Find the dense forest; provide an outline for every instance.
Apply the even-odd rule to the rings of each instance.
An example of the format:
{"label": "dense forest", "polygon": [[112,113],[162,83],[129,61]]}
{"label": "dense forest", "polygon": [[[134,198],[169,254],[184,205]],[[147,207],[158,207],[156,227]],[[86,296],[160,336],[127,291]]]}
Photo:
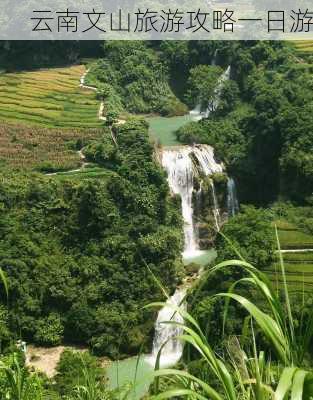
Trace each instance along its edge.
{"label": "dense forest", "polygon": [[[140,120],[134,120],[118,129],[119,148],[114,147],[104,129],[102,139],[90,143],[85,153],[106,169],[107,173],[102,179],[81,181],[68,179],[59,181],[35,174],[12,174],[3,172],[1,180],[1,266],[9,281],[10,293],[8,309],[3,305],[3,313],[7,314],[7,321],[2,330],[7,333],[3,340],[10,340],[12,333],[41,345],[56,345],[65,342],[89,343],[96,353],[117,357],[119,352],[129,354],[136,352],[143,342],[150,340],[153,324],[151,313],[142,311],[141,307],[162,295],[149,272],[147,266],[161,279],[170,292],[174,289],[181,273],[179,254],[182,246],[181,219],[178,209],[168,196],[165,174],[153,159],[153,147],[149,144],[146,123]],[[128,326],[128,336],[120,335],[124,325]]]}
{"label": "dense forest", "polygon": [[[311,54],[299,55],[292,43],[274,42],[165,41],[159,42],[110,41],[104,42],[0,42],[0,87],[7,97],[0,103],[18,107],[15,89],[28,84],[28,75],[18,78],[20,72],[85,63],[88,71],[84,83],[95,89],[86,103],[79,97],[72,104],[65,92],[71,88],[64,77],[71,77],[77,90],[76,75],[62,69],[57,77],[63,84],[37,101],[48,101],[48,108],[33,120],[29,111],[1,113],[1,132],[0,226],[0,276],[8,285],[1,284],[0,327],[1,350],[0,393],[10,400],[56,399],[85,400],[120,399],[124,392],[109,392],[104,371],[97,357],[105,356],[112,360],[150,352],[157,310],[146,305],[172,295],[188,274],[191,284],[187,293],[188,315],[184,308],[186,347],[174,379],[162,376],[151,389],[151,395],[170,390],[163,398],[187,398],[269,400],[263,392],[276,390],[284,366],[312,369],[312,313],[313,183],[313,60]],[[236,215],[223,218],[220,235],[213,226],[217,268],[205,264],[200,277],[198,264],[184,265],[182,258],[184,244],[181,199],[171,194],[160,160],[161,145],[150,137],[147,117],[180,117],[197,107],[208,114],[198,122],[189,120],[175,131],[179,145],[207,144],[215,148],[215,159],[224,165],[226,173],[212,177],[213,184],[222,179],[224,191],[229,176],[236,182],[240,209]],[[90,353],[63,352],[53,380],[33,374],[24,366],[23,354],[15,347],[18,339],[46,348],[60,345],[89,346]],[[25,393],[15,398],[9,377],[24,377]],[[73,125],[66,114],[79,103]],[[222,74],[229,66],[231,76],[219,87]],[[102,120],[93,121],[99,101]],[[42,97],[43,86],[41,82],[34,92]],[[280,259],[279,245],[287,253]],[[54,155],[62,150],[61,163]],[[24,126],[23,113],[30,118]],[[249,309],[247,298],[254,303]],[[58,108],[63,112],[61,121]]]}

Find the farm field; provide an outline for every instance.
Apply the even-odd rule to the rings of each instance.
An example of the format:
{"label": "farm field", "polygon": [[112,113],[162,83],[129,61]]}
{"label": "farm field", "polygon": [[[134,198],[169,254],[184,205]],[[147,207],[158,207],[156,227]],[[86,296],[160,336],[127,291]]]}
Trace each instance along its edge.
{"label": "farm field", "polygon": [[313,236],[298,230],[279,230],[279,237],[281,244],[282,249],[306,249],[313,248]]}
{"label": "farm field", "polygon": [[55,68],[33,71],[10,73],[0,73],[0,121],[8,121],[23,122],[23,124],[38,124],[47,127],[97,127],[101,125],[101,121],[98,120],[99,101],[95,98],[95,92],[88,90],[79,87],[80,79],[86,68],[82,65],[77,65],[64,68]]}
{"label": "farm field", "polygon": [[[291,261],[286,261],[286,253],[283,257],[285,261],[286,279],[288,287],[291,293],[296,292],[301,293],[302,291],[307,292],[312,292],[313,286],[313,253],[302,253],[307,256],[311,254],[312,261],[301,261],[301,256],[299,253],[299,259],[295,259]],[[281,289],[283,288],[283,280],[282,276],[280,272],[280,266],[278,263],[274,263],[268,271],[266,271],[274,287]]]}
{"label": "farm field", "polygon": [[293,46],[294,46],[296,50],[296,54],[299,58],[302,61],[297,64],[297,68],[302,69],[306,69],[313,73],[313,66],[312,62],[313,52],[313,41],[307,40],[298,40],[300,41],[295,41],[291,42]]}
{"label": "farm field", "polygon": [[294,41],[293,43],[296,48],[298,53],[301,54],[313,54],[313,41],[307,40],[300,40],[298,41]]}
{"label": "farm field", "polygon": [[[313,290],[313,252],[307,251],[302,252],[288,253],[282,253],[286,274],[286,279],[290,292],[297,292],[301,293],[302,291],[309,292]],[[290,249],[298,250],[313,249],[313,236],[303,232],[294,225],[289,223],[286,221],[279,221],[278,226],[279,227],[278,232],[281,248],[286,250]],[[275,288],[283,288],[283,279],[281,273],[281,268],[279,262],[277,261],[266,271]]]}
{"label": "farm field", "polygon": [[77,150],[85,143],[89,140],[97,138],[103,133],[102,129],[89,128],[81,129],[49,129],[37,126],[28,126],[16,124],[9,124],[5,123],[0,125],[0,166],[13,169],[32,170],[37,170],[47,172],[61,171],[79,168],[81,164],[81,160]]}

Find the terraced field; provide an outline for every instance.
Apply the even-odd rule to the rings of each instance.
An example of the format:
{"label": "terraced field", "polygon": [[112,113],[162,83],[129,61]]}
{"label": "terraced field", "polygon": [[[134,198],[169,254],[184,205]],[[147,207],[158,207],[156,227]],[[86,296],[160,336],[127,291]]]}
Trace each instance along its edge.
{"label": "terraced field", "polygon": [[[286,279],[290,292],[295,292],[302,293],[302,291],[307,292],[312,292],[313,288],[313,252],[311,253],[302,253],[304,254],[297,253],[298,259],[294,258],[291,260],[288,259],[289,254],[284,254],[283,258],[285,261]],[[273,265],[267,272],[275,288],[283,289],[283,281],[282,276],[280,272],[280,267],[278,263]],[[305,261],[301,259],[301,255],[305,255],[303,256],[312,258]]]}
{"label": "terraced field", "polygon": [[313,237],[310,235],[306,233],[302,232],[298,230],[279,230],[279,236],[282,248],[287,250],[292,249],[312,249],[313,247]]}
{"label": "terraced field", "polygon": [[293,44],[296,48],[299,55],[312,55],[313,53],[313,41],[307,40],[301,40],[299,41],[294,41]]}
{"label": "terraced field", "polygon": [[54,68],[50,69],[15,73],[0,73],[0,121],[18,121],[24,124],[38,124],[47,127],[97,127],[101,125],[101,121],[98,120],[99,101],[95,98],[95,92],[79,88],[80,78],[85,71],[85,67],[81,65],[62,68]]}
{"label": "terraced field", "polygon": [[[283,258],[285,267],[287,284],[290,292],[295,292],[302,293],[303,291],[308,292],[312,292],[313,288],[313,252],[305,251],[305,249],[313,249],[313,236],[303,232],[293,225],[287,222],[283,223],[278,224],[286,229],[279,229],[278,233],[280,240],[282,249],[289,250],[304,250],[303,252],[283,253]],[[281,273],[280,274],[281,268],[278,261],[270,267],[267,272],[275,288],[283,288],[283,279]]]}
{"label": "terraced field", "polygon": [[83,144],[92,139],[99,138],[103,133],[103,129],[96,128],[74,129],[49,129],[39,126],[27,126],[18,124],[6,123],[0,124],[0,166],[12,169],[18,169],[27,170],[34,169],[46,172],[50,172],[75,169],[81,167],[81,160],[77,151]]}

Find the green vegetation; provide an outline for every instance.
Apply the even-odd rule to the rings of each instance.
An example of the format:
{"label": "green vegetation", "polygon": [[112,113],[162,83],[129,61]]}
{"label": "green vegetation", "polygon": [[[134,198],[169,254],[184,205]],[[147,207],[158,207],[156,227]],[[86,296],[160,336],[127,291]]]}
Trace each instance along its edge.
{"label": "green vegetation", "polygon": [[196,104],[200,104],[200,109],[205,109],[209,108],[211,111],[213,108],[213,104],[216,99],[215,92],[217,82],[222,73],[222,69],[220,67],[204,65],[198,65],[190,70],[190,76],[188,80],[188,90],[186,94],[186,98],[187,102],[192,109]]}
{"label": "green vegetation", "polygon": [[244,259],[250,262],[253,260],[259,269],[266,268],[275,258],[274,253],[276,248],[274,234],[271,224],[271,213],[267,210],[257,209],[251,206],[243,206],[240,213],[235,216],[227,223],[222,227],[222,234],[231,239],[231,243],[223,236],[218,236],[216,242],[216,249],[218,253],[218,261],[235,258],[236,254],[234,251],[234,247],[239,249]]}
{"label": "green vegetation", "polygon": [[4,40],[0,42],[0,70],[17,71],[28,69],[32,70],[36,68],[63,66],[77,64],[80,60],[86,63],[90,62],[90,58],[98,57],[102,55],[102,49],[101,42],[89,41],[86,40],[82,41],[54,41],[56,40],[48,41],[16,41]]}
{"label": "green vegetation", "polygon": [[20,124],[5,123],[0,125],[0,161],[1,165],[11,170],[35,170],[45,172],[65,171],[78,168],[81,164],[81,162],[78,150],[87,143],[109,133],[103,129],[51,129],[35,126],[27,126]]}
{"label": "green vegetation", "polygon": [[[278,293],[283,292],[285,279],[289,290],[293,297],[293,307],[303,303],[303,293],[311,294],[313,281],[313,253],[308,252],[294,253],[283,253],[282,257],[285,262],[284,276],[281,272],[274,231],[277,215],[280,215],[278,235],[282,249],[304,249],[309,246],[309,241],[313,237],[294,224],[302,224],[305,208],[301,209],[287,204],[278,203],[271,209],[264,210],[246,206],[242,206],[239,214],[229,220],[223,227],[220,235],[218,235],[215,244],[218,255],[217,262],[221,262],[226,259],[238,258],[239,253],[247,261],[254,261],[257,268],[265,273]],[[192,315],[197,319],[209,342],[214,347],[220,348],[221,342],[223,311],[223,304],[220,299],[213,297],[217,291],[227,291],[236,280],[244,278],[243,272],[234,265],[234,267],[210,273],[210,278],[202,282],[195,291],[194,298],[190,297],[191,311]],[[231,317],[226,321],[225,332],[228,336],[239,335],[242,329],[242,322],[245,316],[241,309],[232,304],[230,313]],[[243,285],[240,290],[243,295],[252,295],[251,290]],[[256,304],[263,304],[262,299],[255,296],[254,300]],[[283,220],[287,215],[289,220]]]}
{"label": "green vegetation", "polygon": [[[0,185],[1,198],[0,265],[8,276],[10,284],[9,328],[13,338],[20,334],[28,341],[53,346],[63,341],[89,344],[95,353],[108,355],[115,358],[121,355],[136,354],[141,346],[148,349],[153,327],[154,315],[140,308],[154,298],[161,298],[162,294],[147,271],[146,263],[163,280],[170,291],[176,287],[182,266],[180,256],[182,245],[181,219],[179,210],[170,199],[164,172],[153,160],[153,148],[149,142],[147,125],[143,120],[133,120],[117,129],[118,147],[112,152],[111,139],[106,135],[85,149],[90,158],[93,149],[101,148],[104,162],[97,160],[107,173],[96,179],[71,180],[71,175],[66,176],[45,177],[35,174],[16,174],[2,173]],[[2,299],[5,305],[5,293],[2,289]],[[127,329],[127,335],[122,333]]]}
{"label": "green vegetation", "polygon": [[[247,315],[241,336],[226,338],[224,342],[220,341],[222,349],[218,354],[214,351],[207,336],[192,315],[180,308],[173,308],[183,316],[185,323],[182,327],[183,333],[181,337],[191,351],[195,351],[200,359],[190,363],[185,370],[159,370],[154,373],[155,379],[154,394],[163,393],[152,398],[171,398],[175,397],[222,400],[226,399],[233,400],[241,399],[254,400],[287,399],[310,399],[313,393],[312,385],[313,379],[311,370],[307,363],[311,364],[310,344],[313,334],[313,316],[312,309],[302,309],[300,313],[300,321],[295,322],[295,315],[292,309],[288,290],[284,280],[283,292],[285,300],[281,300],[272,288],[266,276],[255,267],[241,259],[222,262],[212,269],[205,279],[210,280],[210,274],[220,271],[227,275],[227,269],[235,267],[241,269],[246,278],[237,280],[227,293],[217,293],[214,298],[225,300],[223,307],[223,326],[227,322],[227,318],[231,315],[230,303],[234,303],[246,311]],[[245,284],[253,289],[252,295],[243,296],[237,287]],[[265,310],[256,305],[256,294],[264,300]],[[280,271],[284,279],[284,264],[281,259],[280,266]],[[266,339],[267,347],[262,343],[256,333]],[[235,252],[239,251],[234,247]]]}
{"label": "green vegetation", "polygon": [[289,230],[279,230],[279,236],[281,243],[283,249],[298,249],[313,248],[313,236],[297,230],[293,231]]}
{"label": "green vegetation", "polygon": [[24,124],[37,124],[49,127],[99,127],[101,123],[98,119],[99,102],[95,97],[94,92],[79,88],[80,79],[85,71],[84,65],[71,66],[71,67],[12,73],[8,73],[0,74],[0,120],[20,122]]}
{"label": "green vegetation", "polygon": [[[198,123],[193,123],[177,131],[177,138],[185,143],[197,142],[211,144],[216,150],[217,156],[225,162],[229,171],[239,183],[238,188],[241,201],[266,206],[281,196],[301,204],[311,204],[313,184],[312,155],[312,74],[306,69],[299,69],[293,50],[279,42],[241,42],[233,45],[232,69],[231,80],[221,93],[222,100],[215,112],[210,114],[209,118]],[[308,84],[303,86],[304,80]]]}
{"label": "green vegetation", "polygon": [[139,113],[143,114],[156,113],[169,116],[178,115],[184,115],[187,110],[186,106],[178,100],[172,91],[169,84],[169,77],[165,66],[159,58],[156,52],[147,46],[145,42],[139,41],[132,42],[114,41],[104,43],[104,51],[105,57],[92,66],[90,72],[87,77],[87,83],[98,88],[104,101],[105,106],[104,109],[105,114],[112,113],[119,113],[124,110],[133,113]]}
{"label": "green vegetation", "polygon": [[[183,325],[186,348],[178,370],[154,371],[155,380],[147,396],[158,399],[173,398],[224,400],[308,400],[312,397],[313,269],[313,230],[312,64],[311,43],[284,44],[279,42],[107,42],[101,44],[101,58],[87,62],[90,69],[86,83],[98,88],[97,93],[79,88],[79,79],[85,70],[82,64],[68,67],[16,72],[20,66],[29,64],[28,55],[14,66],[14,55],[23,54],[20,43],[0,43],[0,64],[11,71],[0,74],[0,117],[4,122],[0,129],[0,160],[2,168],[0,179],[0,277],[4,284],[0,286],[0,397],[9,400],[128,400],[145,394],[152,380],[151,369],[142,355],[113,363],[105,373],[101,356],[115,360],[150,352],[156,308],[143,306],[165,299],[164,292],[172,293],[186,274],[190,280],[203,266],[203,275],[190,289],[187,296],[189,309],[175,309],[186,319]],[[207,265],[215,255],[214,251],[203,253],[196,259],[182,261],[182,222],[179,198],[170,196],[165,173],[157,163],[147,122],[138,117],[128,118],[126,125],[113,125],[118,119],[131,113],[148,114],[151,136],[161,145],[198,142],[214,145],[216,158],[224,162],[228,175],[235,177],[241,205],[240,212],[226,221],[226,210],[220,209],[221,231],[214,243],[217,253],[217,267]],[[90,346],[91,351],[63,352],[54,379],[33,373],[25,365],[24,354],[14,346],[19,338],[43,346],[67,344]],[[198,104],[211,110],[209,117],[199,122],[190,122],[185,103],[191,108]],[[226,202],[227,174],[214,174],[218,203]],[[217,80],[229,64],[232,78],[220,88],[220,100],[215,99]],[[53,47],[52,43],[35,58],[34,65],[42,65]],[[211,219],[199,231],[199,242],[208,240]],[[102,127],[97,115],[102,100],[108,124]],[[201,215],[206,215],[208,201],[202,201]],[[75,49],[84,45],[71,43],[68,49]],[[50,177],[38,173],[58,172]],[[202,186],[204,195],[208,179]],[[307,250],[293,253],[285,250]],[[198,222],[196,209],[193,221]],[[74,54],[86,55],[85,50]]]}
{"label": "green vegetation", "polygon": [[292,42],[292,44],[296,49],[297,54],[299,57],[303,57],[305,60],[308,56],[312,56],[313,54],[313,41],[307,40],[298,40],[300,41],[296,41]]}

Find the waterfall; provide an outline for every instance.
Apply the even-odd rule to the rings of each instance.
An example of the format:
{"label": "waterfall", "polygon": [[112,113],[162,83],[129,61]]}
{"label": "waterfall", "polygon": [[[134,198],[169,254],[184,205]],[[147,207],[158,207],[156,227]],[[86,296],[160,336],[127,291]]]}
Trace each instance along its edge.
{"label": "waterfall", "polygon": [[217,59],[218,49],[215,49],[211,64],[212,66],[216,66],[218,64],[216,63]]}
{"label": "waterfall", "polygon": [[220,229],[220,215],[218,203],[215,190],[214,182],[211,179],[211,183],[213,202],[213,208],[214,206],[213,212],[215,223],[217,231],[221,230]]}
{"label": "waterfall", "polygon": [[211,146],[207,145],[197,145],[193,147],[192,146],[191,151],[195,156],[201,168],[201,172],[206,176],[208,176],[218,172],[220,173],[223,172],[223,165],[216,162],[215,158],[214,157],[214,150]]}
{"label": "waterfall", "polygon": [[[183,146],[171,147],[162,151],[162,164],[168,175],[168,181],[171,191],[181,197],[182,210],[182,214],[184,222],[184,232],[185,242],[183,256],[187,259],[201,254],[199,247],[197,236],[193,221],[193,204],[192,200],[194,188],[194,175],[200,173],[206,176],[212,175],[214,173],[223,171],[223,166],[215,161],[213,147],[206,145],[198,145],[194,146]],[[181,305],[186,293],[186,288],[178,288],[172,297],[168,299],[165,305],[159,312],[155,327],[155,333],[152,353],[145,358],[154,367],[159,350],[166,341],[166,345],[162,349],[160,363],[161,367],[168,367],[174,365],[180,360],[183,350],[183,343],[176,338],[183,333],[182,328],[173,324],[166,324],[165,321],[173,321],[179,323],[183,323],[184,321],[181,315],[175,312],[170,305],[185,307],[185,304]],[[214,195],[216,202],[214,206],[215,210],[214,214],[217,219],[219,215],[217,202],[215,194]],[[200,198],[202,189],[200,184],[200,188],[197,192],[197,197]],[[196,164],[194,166],[193,158]]]}
{"label": "waterfall", "polygon": [[191,112],[190,110],[190,115],[194,121],[199,121],[203,119],[204,118],[208,118],[211,112],[216,110],[219,104],[221,92],[223,88],[225,81],[230,80],[231,66],[228,66],[226,70],[224,72],[220,77],[218,81],[217,85],[214,91],[214,100],[211,106],[212,107],[208,106],[205,111],[201,111],[201,105],[199,102],[196,106]]}
{"label": "waterfall", "polygon": [[168,174],[168,183],[173,193],[180,195],[182,204],[182,214],[184,222],[184,235],[185,241],[184,252],[183,256],[192,256],[196,254],[198,249],[195,231],[193,224],[193,208],[192,204],[193,184],[193,166],[191,158],[189,156],[191,149],[188,145],[187,147],[182,147],[175,150],[166,150],[163,152],[162,163]]}
{"label": "waterfall", "polygon": [[189,113],[193,121],[199,121],[204,118],[201,112],[201,105],[199,102],[194,109],[189,112],[191,113]]}
{"label": "waterfall", "polygon": [[163,346],[160,359],[160,367],[167,367],[175,365],[181,358],[183,350],[183,343],[176,338],[183,333],[183,329],[179,326],[176,326],[172,324],[165,324],[166,321],[171,321],[179,323],[184,323],[184,318],[171,307],[172,306],[187,308],[186,307],[185,303],[181,304],[183,301],[186,294],[186,289],[177,289],[174,295],[168,299],[164,307],[160,311],[155,326],[155,333],[152,352],[146,359],[150,364],[154,366],[156,361],[159,350]]}
{"label": "waterfall", "polygon": [[196,193],[196,209],[199,210],[201,209],[202,205],[202,196],[203,192],[202,187],[203,184],[201,180],[200,183],[200,184],[199,188]]}
{"label": "waterfall", "polygon": [[[208,176],[218,172],[222,172],[223,168],[222,164],[217,163],[214,157],[214,151],[212,147],[207,145],[196,145],[194,146],[181,146],[164,149],[162,153],[162,164],[168,175],[168,182],[172,193],[179,195],[181,199],[182,210],[182,214],[184,222],[184,248],[183,257],[186,259],[194,257],[201,254],[198,241],[197,233],[194,226],[193,215],[193,204],[194,178],[196,174]],[[163,323],[170,321],[179,323],[183,323],[184,321],[181,315],[173,310],[172,305],[186,307],[186,303],[180,304],[183,302],[186,292],[186,288],[178,288],[172,297],[168,299],[165,305],[159,312],[155,327],[155,333],[152,353],[146,357],[146,361],[154,366],[159,352],[161,348],[160,367],[169,367],[175,365],[181,358],[183,351],[183,343],[176,338],[184,332],[182,328],[173,324]],[[216,98],[213,104],[213,109],[217,108],[220,95],[224,81],[229,78],[230,70],[230,66],[220,78],[215,93]],[[211,184],[214,204],[214,208],[213,212],[217,229],[219,230],[220,220],[219,210],[213,180]],[[201,105],[199,103],[195,109],[190,112],[193,120],[200,120],[208,117],[210,111],[209,108],[203,113],[201,111]],[[200,184],[200,188],[197,194],[197,199],[201,198],[202,189]]]}
{"label": "waterfall", "polygon": [[[166,169],[168,176],[168,181],[171,191],[175,194],[180,194],[182,206],[182,214],[184,222],[184,233],[185,243],[183,256],[186,258],[191,258],[199,254],[199,248],[196,231],[194,227],[193,218],[193,205],[192,203],[194,175],[196,172],[196,168],[193,164],[191,156],[192,154],[197,161],[200,172],[206,176],[212,175],[214,173],[223,171],[223,166],[215,161],[214,156],[214,151],[212,147],[207,145],[191,146],[173,147],[163,151],[162,160],[162,166]],[[216,210],[219,208],[216,205]]]}
{"label": "waterfall", "polygon": [[233,216],[238,212],[239,208],[239,203],[237,197],[236,189],[236,185],[234,179],[232,178],[228,178],[227,185],[227,204],[228,214],[229,216]]}

